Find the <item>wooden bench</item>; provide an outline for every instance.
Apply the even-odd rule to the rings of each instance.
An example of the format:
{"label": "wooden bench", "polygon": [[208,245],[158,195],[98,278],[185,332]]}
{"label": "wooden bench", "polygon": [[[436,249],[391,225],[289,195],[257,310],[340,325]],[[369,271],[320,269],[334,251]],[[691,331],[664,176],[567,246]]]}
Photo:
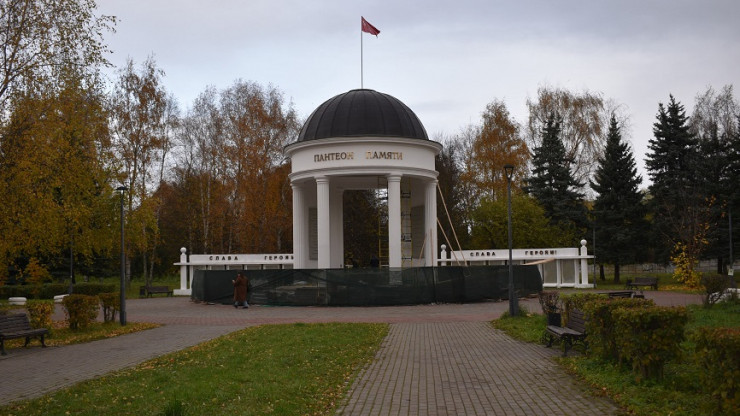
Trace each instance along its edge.
{"label": "wooden bench", "polygon": [[635,292],[633,291],[613,291],[609,292],[600,292],[600,294],[602,294],[606,295],[610,298],[630,298],[635,297]]}
{"label": "wooden bench", "polygon": [[645,287],[650,287],[654,289],[654,290],[658,290],[658,277],[637,277],[633,280],[628,279],[626,282],[626,289]]}
{"label": "wooden bench", "polygon": [[168,296],[173,296],[173,291],[167,286],[140,286],[140,296],[142,297],[146,296],[151,298],[153,294],[165,294]]}
{"label": "wooden bench", "polygon": [[0,315],[0,350],[2,355],[7,355],[4,344],[6,339],[25,338],[25,345],[27,347],[32,337],[39,337],[41,342],[42,347],[46,347],[45,342],[45,336],[48,332],[48,329],[43,328],[35,329],[31,327],[27,314],[10,314],[8,315]]}
{"label": "wooden bench", "polygon": [[586,330],[585,329],[585,317],[582,311],[577,309],[573,309],[569,312],[567,324],[563,327],[555,325],[548,325],[546,328],[546,335],[548,338],[547,348],[551,347],[555,338],[563,340],[564,356],[567,356],[568,349],[571,348],[576,341],[580,341],[585,343]]}

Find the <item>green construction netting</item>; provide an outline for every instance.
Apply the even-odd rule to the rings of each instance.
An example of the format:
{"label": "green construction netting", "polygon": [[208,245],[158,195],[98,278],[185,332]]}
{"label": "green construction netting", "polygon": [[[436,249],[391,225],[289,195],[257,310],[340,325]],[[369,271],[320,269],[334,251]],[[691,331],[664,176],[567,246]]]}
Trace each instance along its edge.
{"label": "green construction netting", "polygon": [[[229,304],[233,302],[233,287],[231,282],[240,271],[249,278],[248,303],[267,305],[306,306],[316,305],[335,306],[405,305],[436,303],[460,303],[504,299],[508,298],[508,266],[476,266],[462,267],[451,266],[447,267],[412,268],[395,271],[384,269],[328,269],[324,270],[304,269],[266,270],[195,270],[191,286],[193,301]],[[537,266],[518,265],[513,267],[514,287],[520,297],[542,291],[542,280]]]}

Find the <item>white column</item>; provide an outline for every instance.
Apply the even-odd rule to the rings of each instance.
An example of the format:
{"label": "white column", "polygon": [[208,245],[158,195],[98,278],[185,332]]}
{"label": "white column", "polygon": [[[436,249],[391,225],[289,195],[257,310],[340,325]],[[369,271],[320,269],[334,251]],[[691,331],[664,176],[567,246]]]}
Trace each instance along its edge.
{"label": "white column", "polygon": [[191,289],[187,287],[192,285],[192,282],[189,282],[189,278],[192,278],[193,274],[193,267],[189,263],[187,252],[187,248],[183,247],[180,250],[181,253],[179,262],[174,264],[180,266],[180,289],[173,289],[173,294],[180,296],[187,296],[191,295]]}
{"label": "white column", "polygon": [[343,191],[340,189],[333,189],[330,191],[331,219],[331,268],[340,268],[344,267],[343,229]]}
{"label": "white column", "polygon": [[581,241],[580,255],[581,257],[580,263],[581,279],[581,287],[592,287],[589,283],[588,276],[588,261],[587,256],[588,256],[586,244],[588,243],[585,239]]}
{"label": "white column", "polygon": [[304,195],[300,185],[291,183],[292,190],[293,212],[293,254],[294,262],[293,267],[297,269],[306,268],[308,247],[306,239],[306,235],[307,214],[304,203]]}
{"label": "white column", "polygon": [[436,195],[437,181],[433,180],[426,183],[425,196],[425,243],[424,247],[425,266],[429,267],[436,266],[437,228],[437,212]]}
{"label": "white column", "polygon": [[322,176],[316,177],[317,193],[317,226],[318,248],[318,269],[324,269],[331,268],[331,235],[330,212],[330,193],[329,178]]}
{"label": "white column", "polygon": [[180,263],[183,264],[180,268],[180,285],[181,290],[188,290],[188,271],[187,273],[188,266],[184,264],[188,264],[187,250],[184,246],[180,250],[181,254],[180,259]]}
{"label": "white column", "polygon": [[402,265],[401,250],[401,215],[400,190],[401,174],[392,174],[387,176],[388,188],[388,224],[389,268],[400,268]]}

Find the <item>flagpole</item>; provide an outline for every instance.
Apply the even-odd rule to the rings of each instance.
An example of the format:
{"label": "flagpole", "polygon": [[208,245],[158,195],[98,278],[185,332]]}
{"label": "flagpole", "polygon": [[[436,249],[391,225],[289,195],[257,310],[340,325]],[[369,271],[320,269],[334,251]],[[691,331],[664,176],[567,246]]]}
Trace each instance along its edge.
{"label": "flagpole", "polygon": [[361,39],[361,89],[365,88],[364,87],[364,83],[363,64],[363,38],[362,31],[363,33],[362,26],[362,19],[361,21],[361,26],[360,24],[361,30],[360,29]]}

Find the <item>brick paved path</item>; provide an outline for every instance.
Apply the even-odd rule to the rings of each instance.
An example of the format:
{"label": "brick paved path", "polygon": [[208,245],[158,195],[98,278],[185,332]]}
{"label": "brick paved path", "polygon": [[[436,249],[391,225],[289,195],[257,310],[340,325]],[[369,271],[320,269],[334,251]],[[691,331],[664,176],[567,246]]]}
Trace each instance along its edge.
{"label": "brick paved path", "polygon": [[[496,318],[509,308],[507,302],[497,302],[389,307],[266,307],[254,306],[247,310],[221,305],[195,304],[185,297],[149,299],[134,299],[127,301],[128,322],[155,322],[165,324],[159,328],[89,343],[41,349],[35,341],[30,348],[10,348],[7,356],[0,356],[0,405],[35,397],[114,371],[132,366],[158,356],[185,348],[251,325],[300,322],[386,322],[391,324],[390,332],[372,365],[365,369],[351,390],[341,414],[405,415],[516,414],[610,414],[615,408],[605,399],[584,396],[579,386],[550,360],[550,356],[558,353],[541,346],[517,342],[488,326],[486,322]],[[645,291],[647,297],[653,297],[658,304],[677,305],[701,302],[698,296]],[[539,310],[537,299],[520,301],[529,311]],[[550,408],[538,407],[545,398],[556,403]],[[58,306],[53,319],[60,320],[65,316]]]}
{"label": "brick paved path", "polygon": [[617,407],[609,400],[591,396],[549,358],[561,352],[536,345],[515,341],[484,322],[466,322],[462,323],[405,323],[393,324],[374,361],[357,379],[338,415],[507,415],[616,415]]}

